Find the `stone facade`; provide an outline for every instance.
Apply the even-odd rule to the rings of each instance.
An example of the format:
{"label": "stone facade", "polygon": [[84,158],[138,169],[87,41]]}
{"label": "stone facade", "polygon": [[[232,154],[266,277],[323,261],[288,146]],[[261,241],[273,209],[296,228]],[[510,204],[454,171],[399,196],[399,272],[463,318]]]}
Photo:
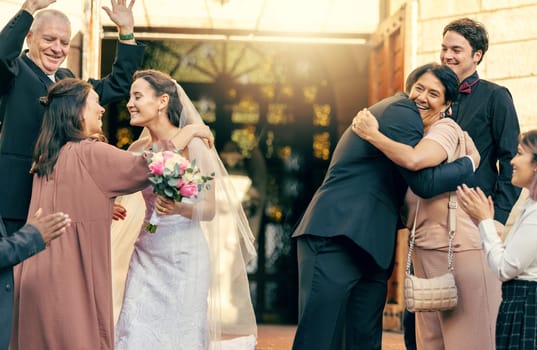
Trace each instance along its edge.
{"label": "stone facade", "polygon": [[537,114],[531,104],[537,90],[537,62],[534,55],[537,50],[537,27],[534,22],[537,15],[537,1],[533,0],[459,0],[445,1],[423,0],[395,0],[390,2],[389,10],[394,14],[402,5],[415,6],[417,10],[416,18],[411,19],[416,26],[416,37],[418,42],[413,45],[415,52],[406,52],[407,58],[418,65],[432,61],[438,61],[443,27],[451,20],[462,17],[469,17],[484,23],[489,33],[489,48],[478,68],[481,77],[495,82],[508,88],[512,94],[517,111],[522,131],[537,128]]}
{"label": "stone facade", "polygon": [[[478,69],[480,76],[505,86],[511,91],[519,117],[522,131],[537,127],[537,115],[532,104],[534,91],[537,91],[537,63],[532,53],[537,52],[537,27],[534,22],[537,17],[537,0],[457,0],[447,1],[425,0],[386,0],[388,10],[393,14],[403,5],[416,7],[415,15],[410,20],[416,31],[414,36],[418,40],[407,48],[405,60],[415,65],[438,60],[442,28],[451,20],[465,16],[479,20],[487,27],[490,37],[490,47]],[[87,1],[64,1],[51,5],[51,8],[57,8],[68,14],[72,23],[72,33],[85,32],[84,17],[84,7]],[[22,1],[16,0],[0,0],[0,23],[5,24],[21,5]],[[407,69],[413,68],[407,64]]]}

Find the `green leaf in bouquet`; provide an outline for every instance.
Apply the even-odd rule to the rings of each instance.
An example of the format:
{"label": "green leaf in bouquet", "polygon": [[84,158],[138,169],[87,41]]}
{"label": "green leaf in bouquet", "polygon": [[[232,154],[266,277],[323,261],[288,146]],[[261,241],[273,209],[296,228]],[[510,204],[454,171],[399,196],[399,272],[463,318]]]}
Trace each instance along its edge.
{"label": "green leaf in bouquet", "polygon": [[172,178],[174,177],[170,178],[167,181],[168,186],[173,187],[177,187],[177,185],[179,181],[179,179],[177,178]]}
{"label": "green leaf in bouquet", "polygon": [[150,223],[147,223],[145,229],[148,232],[152,234],[154,234],[156,232],[157,226],[158,225],[154,225]]}
{"label": "green leaf in bouquet", "polygon": [[215,174],[214,172],[209,176],[203,176],[202,174],[201,178],[203,182],[207,182],[213,179],[213,178]]}
{"label": "green leaf in bouquet", "polygon": [[163,172],[163,176],[166,177],[172,176],[173,174],[173,170],[169,169],[165,167]]}
{"label": "green leaf in bouquet", "polygon": [[165,197],[166,196],[170,198],[173,198],[174,196],[174,192],[171,188],[167,187],[164,190]]}

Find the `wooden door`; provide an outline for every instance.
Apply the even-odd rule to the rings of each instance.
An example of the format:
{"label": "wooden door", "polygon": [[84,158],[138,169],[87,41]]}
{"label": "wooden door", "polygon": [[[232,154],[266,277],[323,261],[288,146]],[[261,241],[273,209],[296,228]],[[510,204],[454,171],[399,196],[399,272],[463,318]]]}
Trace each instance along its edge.
{"label": "wooden door", "polygon": [[[407,7],[403,6],[399,11],[379,25],[377,32],[373,35],[370,43],[372,48],[369,59],[368,96],[368,104],[371,105],[399,91],[404,91],[405,30],[404,26]],[[402,331],[402,316],[404,308],[403,293],[403,286],[406,262],[408,230],[400,230],[398,234],[395,257],[395,265],[393,273],[388,283],[387,303],[384,311],[383,326],[385,330]]]}

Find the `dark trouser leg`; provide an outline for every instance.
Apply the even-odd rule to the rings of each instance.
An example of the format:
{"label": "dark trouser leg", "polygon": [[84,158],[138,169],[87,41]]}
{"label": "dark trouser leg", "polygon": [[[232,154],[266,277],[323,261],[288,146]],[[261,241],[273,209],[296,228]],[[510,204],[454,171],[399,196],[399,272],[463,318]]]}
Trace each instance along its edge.
{"label": "dark trouser leg", "polygon": [[[343,321],[347,318],[347,327],[352,327],[345,332],[351,349],[380,349],[382,318],[382,311],[386,296],[386,281],[389,274],[384,269],[382,274],[377,274],[379,269],[372,261],[370,257],[352,242],[344,238],[325,238],[305,235],[298,238],[297,245],[299,272],[299,320],[292,350],[339,350],[342,343],[343,329],[345,325]],[[350,319],[346,313],[349,307],[357,309],[351,313]],[[375,271],[368,270],[375,265]],[[349,306],[349,298],[353,298]],[[359,328],[359,334],[354,333]]]}
{"label": "dark trouser leg", "polygon": [[403,322],[404,340],[405,346],[407,350],[416,350],[417,348],[416,342],[415,325],[415,314],[410,312],[405,308],[403,315]]}
{"label": "dark trouser leg", "polygon": [[307,235],[297,238],[297,249],[299,273],[299,319],[292,350],[328,350],[335,349],[333,342],[339,343],[342,333],[341,313],[345,311],[346,302],[351,284],[355,281],[357,272],[353,265],[352,260],[348,255],[333,238],[328,238]]}
{"label": "dark trouser leg", "polygon": [[[407,350],[417,350],[416,337],[415,318],[415,314],[410,312],[405,308],[403,315],[403,326],[404,340],[405,346]],[[412,274],[414,273],[412,264],[410,268]]]}
{"label": "dark trouser leg", "polygon": [[391,269],[386,270],[379,267],[367,253],[360,248],[356,247],[353,250],[353,255],[357,261],[363,272],[362,276],[351,292],[348,305],[348,309],[346,321],[346,329],[347,337],[345,350],[380,350],[382,339],[382,325],[383,311],[386,303],[387,281],[391,273]]}

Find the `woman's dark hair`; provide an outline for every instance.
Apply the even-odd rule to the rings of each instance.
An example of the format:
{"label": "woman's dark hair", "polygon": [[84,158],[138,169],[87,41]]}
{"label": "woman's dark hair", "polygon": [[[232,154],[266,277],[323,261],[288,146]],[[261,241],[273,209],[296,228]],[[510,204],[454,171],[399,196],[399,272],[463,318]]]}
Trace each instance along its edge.
{"label": "woman's dark hair", "polygon": [[405,90],[408,94],[412,88],[412,87],[421,76],[426,73],[429,72],[439,79],[445,89],[445,102],[454,102],[458,95],[459,81],[457,75],[453,71],[453,70],[446,65],[435,63],[429,63],[416,68],[412,71],[408,76],[406,81]]}
{"label": "woman's dark hair", "polygon": [[474,53],[479,50],[481,50],[482,54],[478,64],[481,62],[485,54],[488,49],[488,34],[486,29],[483,24],[477,21],[473,20],[469,18],[460,18],[449,23],[445,26],[443,32],[443,36],[445,36],[446,32],[451,31],[456,32],[464,37],[469,43]]}
{"label": "woman's dark hair", "polygon": [[[519,140],[519,144],[531,152],[533,156],[532,161],[537,164],[537,130],[530,130],[520,135]],[[534,172],[534,175],[531,183],[528,189],[530,198],[537,201],[537,173]]]}
{"label": "woman's dark hair", "polygon": [[179,127],[180,125],[180,118],[183,106],[180,101],[175,80],[165,73],[155,70],[150,69],[146,70],[140,70],[135,72],[133,76],[133,81],[139,79],[143,79],[148,82],[155,92],[156,96],[161,96],[165,94],[169,95],[168,112],[168,118],[173,125]]}
{"label": "woman's dark hair", "polygon": [[72,141],[78,142],[86,137],[83,131],[83,123],[82,118],[88,95],[92,88],[90,84],[82,80],[71,78],[66,78],[54,84],[49,88],[47,96],[41,99],[41,103],[45,105],[45,110],[40,132],[34,150],[33,159],[34,163],[32,170],[39,176],[46,176],[50,175],[54,167],[61,149],[67,142]]}

